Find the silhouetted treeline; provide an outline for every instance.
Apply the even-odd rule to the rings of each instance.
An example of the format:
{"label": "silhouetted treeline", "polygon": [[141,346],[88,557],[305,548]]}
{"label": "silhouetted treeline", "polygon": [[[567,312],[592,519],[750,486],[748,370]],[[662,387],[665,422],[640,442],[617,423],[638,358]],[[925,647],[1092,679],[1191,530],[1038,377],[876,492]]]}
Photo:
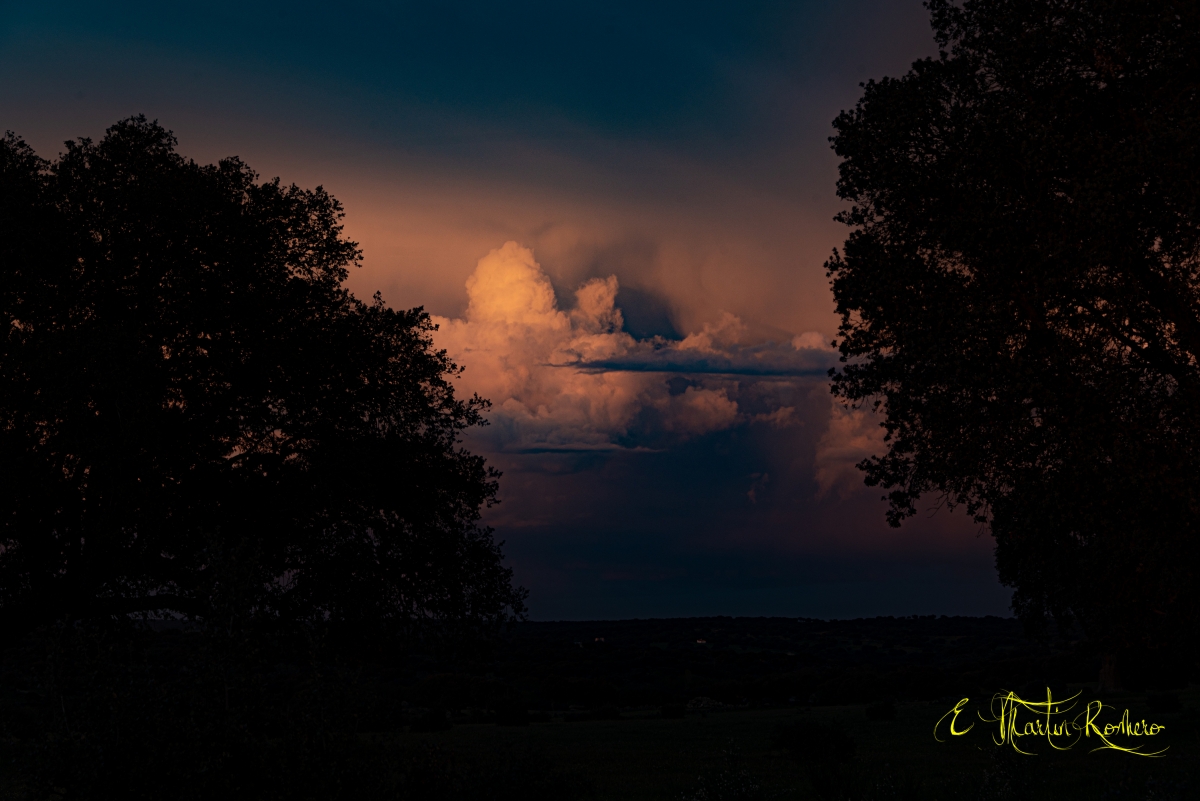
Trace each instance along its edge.
{"label": "silhouetted treeline", "polygon": [[460,444],[464,431],[483,423],[487,400],[455,396],[456,364],[432,343],[433,322],[422,309],[398,310],[351,295],[344,282],[362,254],[343,234],[341,205],[325,191],[263,180],[237,157],[202,166],[178,154],[173,133],[139,115],[116,123],[98,140],[73,140],[50,162],[11,131],[0,137],[0,480],[0,629],[5,761],[19,776],[0,790],[33,798],[404,798],[415,778],[443,768],[404,767],[402,755],[381,753],[360,733],[398,726],[404,683],[375,680],[377,666],[423,652],[456,665],[524,612],[524,597],[480,513],[496,499],[498,473]]}
{"label": "silhouetted treeline", "polygon": [[[916,514],[928,496],[965,511],[993,535],[999,580],[1013,589],[1012,610],[1031,625],[1070,621],[1118,660],[1200,662],[1200,415],[1200,148],[1200,100],[1196,54],[1200,49],[1200,4],[1117,0],[927,0],[938,57],[919,60],[903,75],[867,81],[857,102],[833,121],[846,240],[826,264],[839,316],[838,346],[844,366],[831,377],[834,395],[851,407],[875,408],[887,437],[861,464],[866,484],[881,489],[893,526]],[[1122,680],[1110,664],[1102,680],[1112,687]]]}
{"label": "silhouetted treeline", "polygon": [[34,626],[143,613],[155,618],[182,617],[216,630],[315,632],[348,642],[426,635],[428,626],[482,633],[524,613],[523,594],[479,514],[497,495],[496,471],[460,445],[463,432],[483,423],[487,400],[455,396],[456,364],[432,343],[433,322],[422,309],[393,310],[378,296],[364,303],[344,285],[362,253],[343,234],[341,205],[329,193],[263,180],[237,157],[202,166],[177,153],[173,133],[139,116],[111,126],[100,140],[72,140],[54,162],[43,159],[11,131],[0,138],[0,383],[0,635],[12,638]]}

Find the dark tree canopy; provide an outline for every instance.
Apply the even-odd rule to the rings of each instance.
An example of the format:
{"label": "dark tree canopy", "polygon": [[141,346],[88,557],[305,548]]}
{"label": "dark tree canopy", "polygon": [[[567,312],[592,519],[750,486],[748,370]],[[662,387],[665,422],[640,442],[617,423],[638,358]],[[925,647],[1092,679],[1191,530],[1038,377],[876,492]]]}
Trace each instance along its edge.
{"label": "dark tree canopy", "polygon": [[827,266],[842,320],[840,349],[847,364],[834,379],[834,394],[848,402],[874,404],[885,416],[887,453],[862,463],[868,484],[890,488],[890,521],[897,526],[926,492],[966,507],[995,534],[1001,581],[1015,588],[1014,609],[1028,619],[1074,619],[1112,649],[1186,642],[1197,632],[1200,487],[1200,4],[1167,0],[929,0],[940,57],[917,62],[905,77],[869,82],[856,108],[837,117],[834,148],[842,160],[839,194],[854,205],[839,218],[855,230]]}
{"label": "dark tree canopy", "polygon": [[480,423],[485,401],[456,399],[452,382],[459,369],[431,343],[432,322],[422,310],[398,311],[356,299],[342,286],[360,251],[342,236],[340,204],[325,192],[263,182],[236,157],[203,167],[176,154],[173,134],[139,116],[112,126],[101,141],[71,141],[55,163],[44,162],[10,132],[0,145],[0,379],[0,610],[10,626],[54,618],[169,610],[219,622],[244,619],[353,624],[385,631],[427,620],[497,622],[523,613],[524,590],[514,589],[490,530],[478,526],[481,508],[496,498],[496,473],[458,445],[463,430]]}

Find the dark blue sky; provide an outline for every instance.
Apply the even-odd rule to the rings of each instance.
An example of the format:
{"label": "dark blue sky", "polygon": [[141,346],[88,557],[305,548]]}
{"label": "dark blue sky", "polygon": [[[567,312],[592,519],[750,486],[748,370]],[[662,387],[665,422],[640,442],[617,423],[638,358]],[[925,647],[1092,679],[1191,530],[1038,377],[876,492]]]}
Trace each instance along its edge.
{"label": "dark blue sky", "polygon": [[[777,3],[123,3],[0,4],[0,128],[12,129],[50,158],[67,138],[99,135],[116,119],[142,112],[177,132],[182,152],[202,162],[237,153],[265,176],[329,188],[347,207],[347,229],[367,254],[350,285],[360,295],[380,290],[396,306],[423,305],[444,321],[444,342],[467,368],[463,390],[481,390],[496,402],[493,425],[470,441],[504,470],[501,505],[489,513],[537,619],[736,614],[848,616],[921,613],[1006,614],[1008,593],[996,583],[989,539],[957,515],[927,514],[896,531],[886,529],[877,492],[862,488],[850,465],[880,446],[873,420],[832,410],[822,372],[837,324],[821,263],[846,234],[836,223],[836,160],[827,143],[832,117],[855,102],[861,81],[901,72],[934,49],[924,8],[910,0]],[[598,321],[611,321],[614,302],[624,326],[601,336]]]}

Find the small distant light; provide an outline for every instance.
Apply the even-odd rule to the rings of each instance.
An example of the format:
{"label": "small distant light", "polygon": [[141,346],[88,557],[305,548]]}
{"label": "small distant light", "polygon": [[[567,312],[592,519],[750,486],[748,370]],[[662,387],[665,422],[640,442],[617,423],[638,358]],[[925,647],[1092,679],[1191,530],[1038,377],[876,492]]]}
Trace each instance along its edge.
{"label": "small distant light", "polygon": [[696,642],[698,644],[706,644],[706,640],[704,639],[697,639]]}
{"label": "small distant light", "polygon": [[596,637],[595,640],[595,642],[603,642],[605,641],[603,637]]}

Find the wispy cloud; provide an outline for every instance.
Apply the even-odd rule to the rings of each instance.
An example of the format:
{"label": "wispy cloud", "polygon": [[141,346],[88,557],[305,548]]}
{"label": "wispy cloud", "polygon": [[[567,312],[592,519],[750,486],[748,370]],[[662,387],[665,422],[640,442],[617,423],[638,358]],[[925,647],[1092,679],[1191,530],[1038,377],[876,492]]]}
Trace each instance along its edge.
{"label": "wispy cloud", "polygon": [[870,457],[882,455],[886,450],[881,416],[868,408],[850,409],[831,399],[831,410],[828,428],[818,443],[815,458],[815,475],[821,496],[836,491],[842,499],[863,488],[863,476],[855,465]]}

